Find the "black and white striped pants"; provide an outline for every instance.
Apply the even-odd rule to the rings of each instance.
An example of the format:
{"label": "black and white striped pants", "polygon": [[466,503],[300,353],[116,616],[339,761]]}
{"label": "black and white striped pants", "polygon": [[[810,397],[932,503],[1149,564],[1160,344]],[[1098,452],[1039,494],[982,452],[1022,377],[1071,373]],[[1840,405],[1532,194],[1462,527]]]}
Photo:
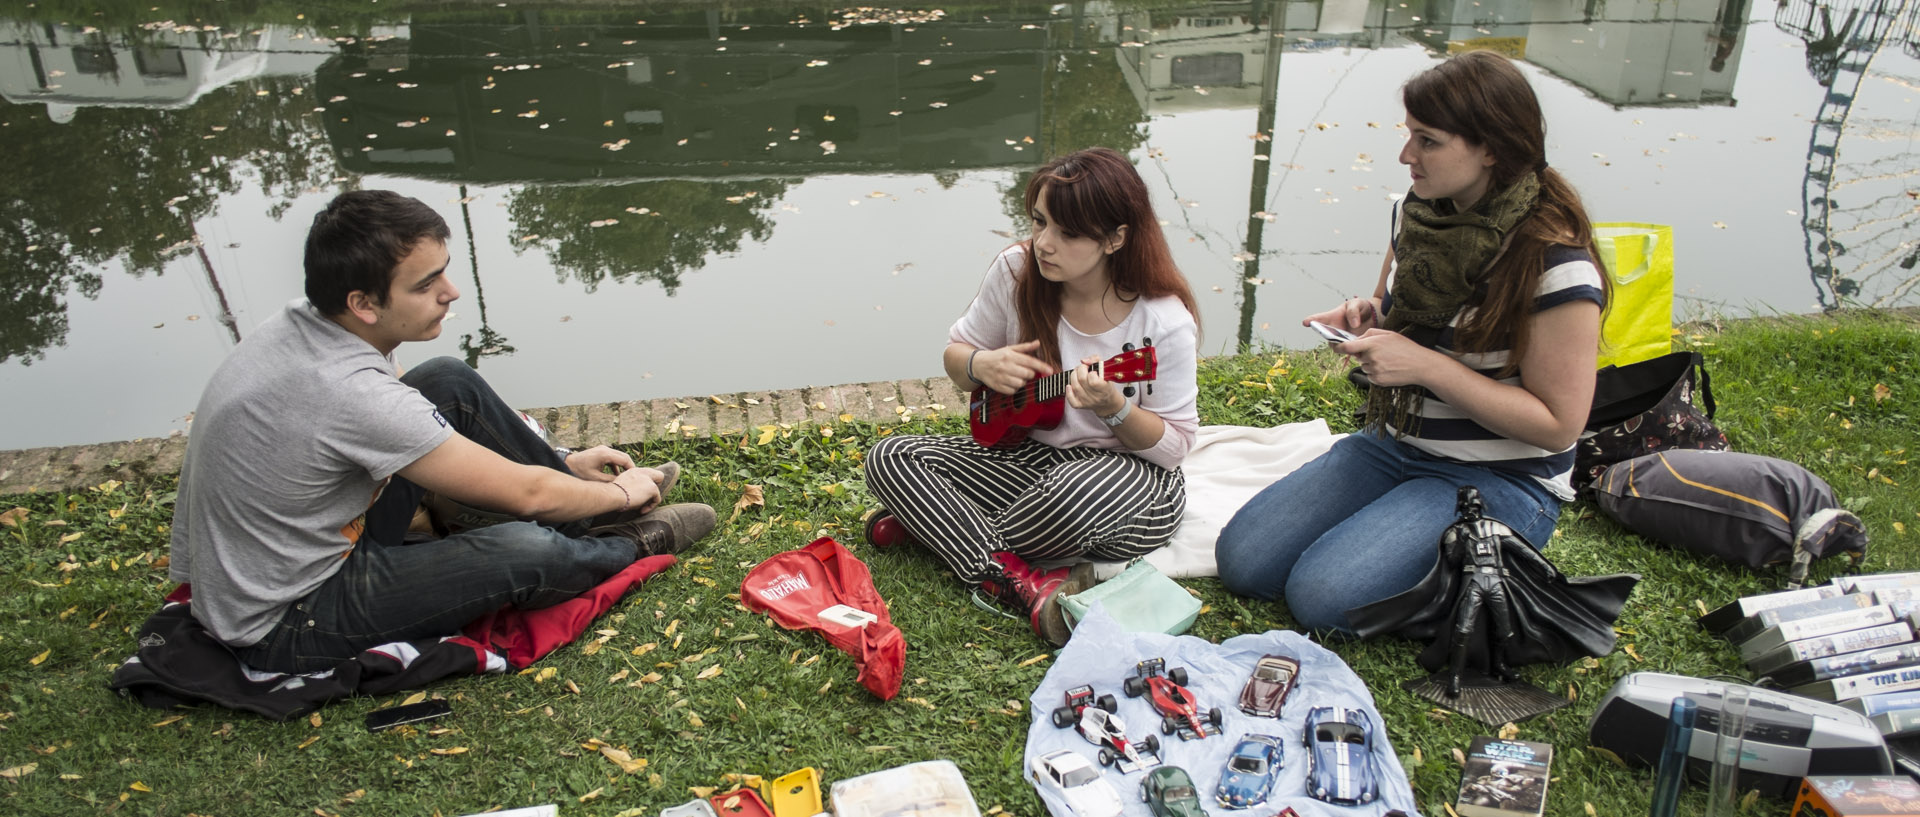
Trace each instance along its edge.
{"label": "black and white striped pants", "polygon": [[1031,440],[1007,449],[982,447],[967,436],[920,436],[885,438],[867,452],[864,464],[868,487],[916,540],[935,552],[963,580],[976,584],[999,573],[989,553],[1008,550],[1030,562],[1084,557],[1104,561],[1120,561],[1140,556],[1168,543],[1182,516],[1186,499],[1183,475],[1127,453],[1093,448],[1057,448]]}

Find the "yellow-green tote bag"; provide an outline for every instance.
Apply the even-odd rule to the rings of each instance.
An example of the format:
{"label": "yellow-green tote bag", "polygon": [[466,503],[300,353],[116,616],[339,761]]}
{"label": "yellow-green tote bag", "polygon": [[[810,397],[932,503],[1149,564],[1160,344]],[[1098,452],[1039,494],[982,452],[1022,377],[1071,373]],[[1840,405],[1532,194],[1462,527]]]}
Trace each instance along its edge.
{"label": "yellow-green tote bag", "polygon": [[1595,236],[1611,286],[1610,303],[1603,326],[1598,366],[1624,365],[1661,356],[1671,351],[1674,278],[1672,229],[1670,225],[1630,222],[1604,222],[1594,224]]}

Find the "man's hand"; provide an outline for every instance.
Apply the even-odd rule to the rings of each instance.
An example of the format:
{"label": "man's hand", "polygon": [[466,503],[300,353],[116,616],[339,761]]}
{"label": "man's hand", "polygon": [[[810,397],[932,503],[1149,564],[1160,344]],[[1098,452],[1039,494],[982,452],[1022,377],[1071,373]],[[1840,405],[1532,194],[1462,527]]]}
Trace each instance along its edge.
{"label": "man's hand", "polygon": [[659,490],[660,482],[664,477],[658,470],[650,468],[630,468],[608,478],[625,489],[630,500],[629,508],[636,509],[643,513],[650,512],[660,504],[662,497]]}
{"label": "man's hand", "polygon": [[[574,475],[582,479],[593,481],[614,481],[616,475],[636,467],[629,455],[616,449],[603,445],[588,449],[572,452],[565,460],[567,466]],[[605,470],[611,466],[612,471]]]}

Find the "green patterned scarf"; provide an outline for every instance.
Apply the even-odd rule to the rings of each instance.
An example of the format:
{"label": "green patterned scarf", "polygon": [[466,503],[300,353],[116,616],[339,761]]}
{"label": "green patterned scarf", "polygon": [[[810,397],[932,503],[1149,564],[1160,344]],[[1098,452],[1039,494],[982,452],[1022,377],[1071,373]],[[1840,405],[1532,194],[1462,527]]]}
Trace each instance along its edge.
{"label": "green patterned scarf", "polygon": [[[1530,172],[1504,188],[1485,197],[1466,212],[1456,212],[1451,199],[1424,200],[1409,192],[1402,205],[1399,231],[1394,243],[1395,266],[1391,309],[1383,321],[1383,328],[1399,332],[1429,349],[1436,344],[1442,331],[1480,290],[1514,227],[1532,211],[1541,189],[1536,174]],[[1421,387],[1373,387],[1369,389],[1366,410],[1367,425],[1388,421],[1403,435],[1411,432],[1410,423],[1417,421],[1422,392]]]}

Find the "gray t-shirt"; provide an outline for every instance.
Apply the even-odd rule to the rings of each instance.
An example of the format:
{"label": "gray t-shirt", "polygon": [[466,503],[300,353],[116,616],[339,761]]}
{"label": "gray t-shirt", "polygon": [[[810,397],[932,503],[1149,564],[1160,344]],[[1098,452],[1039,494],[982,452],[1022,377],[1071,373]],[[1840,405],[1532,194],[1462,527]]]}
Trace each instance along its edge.
{"label": "gray t-shirt", "polygon": [[193,584],[193,613],[217,638],[236,647],[260,641],[290,605],[334,574],[358,541],[366,512],[392,475],[436,448],[455,433],[426,398],[397,379],[395,362],[321,314],[303,297],[261,324],[216,370],[199,401],[182,470],[171,536],[170,578]]}

